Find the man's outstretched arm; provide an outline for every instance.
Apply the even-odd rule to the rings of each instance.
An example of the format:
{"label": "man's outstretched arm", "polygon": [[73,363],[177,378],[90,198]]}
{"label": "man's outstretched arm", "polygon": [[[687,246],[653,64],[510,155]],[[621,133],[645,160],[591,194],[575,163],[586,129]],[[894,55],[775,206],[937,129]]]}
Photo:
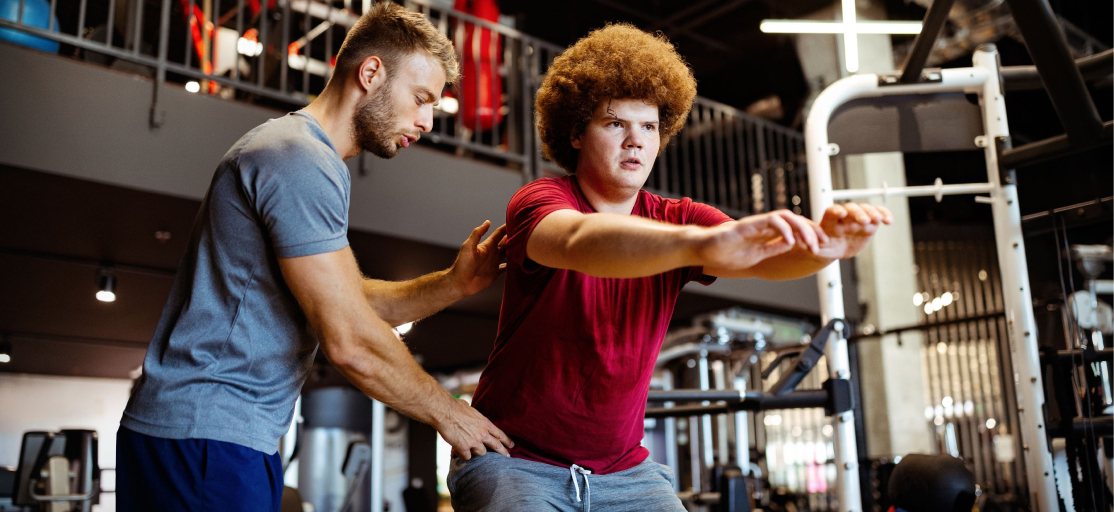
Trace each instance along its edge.
{"label": "man's outstretched arm", "polygon": [[572,210],[558,210],[547,215],[536,225],[527,242],[527,256],[543,266],[573,270],[597,277],[630,278],[654,275],[673,269],[690,266],[714,267],[732,271],[748,268],[765,259],[792,249],[799,242],[810,249],[818,247],[820,234],[817,226],[803,217],[784,210],[753,216],[712,227],[669,224],[635,216],[605,213],[583,213]]}
{"label": "man's outstretched arm", "polygon": [[739,278],[756,277],[769,280],[784,280],[795,279],[812,275],[836,260],[853,257],[861,251],[881,225],[892,223],[892,213],[885,207],[866,204],[847,203],[828,207],[819,225],[826,236],[821,238],[818,250],[814,251],[799,245],[781,254],[769,257],[749,268],[738,270],[710,267],[705,268],[705,274],[727,278]]}
{"label": "man's outstretched arm", "polygon": [[454,398],[421,368],[388,324],[377,315],[363,295],[361,274],[349,247],[337,251],[309,256],[279,259],[279,263],[284,279],[301,307],[318,339],[324,354],[350,382],[367,395],[381,401],[408,416],[433,426],[461,457],[467,460],[473,455],[483,455],[489,449],[505,455],[513,443],[502,431],[464,401]]}
{"label": "man's outstretched arm", "polygon": [[447,269],[427,274],[411,280],[398,282],[365,278],[362,283],[363,293],[368,303],[380,318],[392,326],[396,326],[421,319],[433,314],[462,298],[476,293],[488,287],[501,272],[504,267],[501,263],[505,254],[505,226],[501,226],[485,240],[481,240],[490,227],[490,222],[486,221],[474,230],[463,244],[452,266]]}

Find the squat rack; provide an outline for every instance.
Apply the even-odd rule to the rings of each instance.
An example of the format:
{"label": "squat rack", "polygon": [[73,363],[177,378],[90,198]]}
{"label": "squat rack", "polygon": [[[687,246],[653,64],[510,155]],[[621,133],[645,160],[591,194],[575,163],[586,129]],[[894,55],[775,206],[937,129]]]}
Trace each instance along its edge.
{"label": "squat rack", "polygon": [[[1035,66],[1002,68],[994,45],[982,45],[975,51],[972,67],[925,71],[924,64],[955,0],[934,1],[900,75],[863,74],[840,79],[822,92],[814,102],[805,125],[805,134],[811,205],[816,220],[837,200],[873,197],[900,197],[984,194],[974,199],[991,206],[1003,288],[1012,367],[1015,373],[1015,389],[1024,464],[1032,509],[1047,512],[1059,511],[1044,413],[1045,401],[1037,343],[1037,337],[1013,167],[1034,164],[1111,143],[1112,122],[1102,123],[1082,76],[1109,75],[1112,50],[1073,62],[1064,36],[1046,0],[1007,0],[1019,27],[1028,45]],[[839,154],[840,147],[829,140],[828,125],[838,108],[857,98],[908,97],[955,92],[977,95],[983,130],[971,145],[983,149],[987,170],[987,182],[945,185],[939,179],[934,186],[878,188],[833,191],[830,157]],[[1067,133],[1014,148],[1011,144],[1003,89],[1031,89],[1038,79],[1047,91]],[[860,512],[861,503],[854,417],[850,411],[832,415],[840,511]],[[845,315],[840,267],[833,263],[817,274],[823,323]],[[836,334],[825,350],[832,379],[847,379],[851,376],[845,338]]]}

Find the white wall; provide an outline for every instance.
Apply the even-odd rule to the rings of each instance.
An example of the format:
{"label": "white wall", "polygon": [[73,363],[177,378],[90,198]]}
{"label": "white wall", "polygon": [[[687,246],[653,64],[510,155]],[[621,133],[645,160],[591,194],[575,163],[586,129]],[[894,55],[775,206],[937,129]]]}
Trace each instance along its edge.
{"label": "white wall", "polygon": [[[108,379],[9,374],[0,373],[0,435],[0,465],[13,466],[18,463],[21,438],[25,431],[34,430],[56,431],[65,428],[96,429],[99,439],[99,463],[102,468],[116,468],[116,435],[122,413],[128,400],[132,381],[125,379]],[[101,495],[101,505],[94,511],[107,512],[115,511],[115,495],[110,492]],[[114,472],[108,471],[103,474],[102,488],[115,489]]]}

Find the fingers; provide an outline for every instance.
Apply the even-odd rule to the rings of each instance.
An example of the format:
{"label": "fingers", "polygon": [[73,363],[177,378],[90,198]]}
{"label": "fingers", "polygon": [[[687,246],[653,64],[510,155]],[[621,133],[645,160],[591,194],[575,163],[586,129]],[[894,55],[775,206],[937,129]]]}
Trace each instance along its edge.
{"label": "fingers", "polygon": [[832,232],[837,224],[843,219],[847,217],[848,213],[845,207],[839,204],[833,204],[826,209],[820,224],[825,232]]}
{"label": "fingers", "polygon": [[864,205],[853,203],[847,203],[842,206],[847,210],[848,215],[844,220],[845,222],[852,221],[858,222],[860,224],[866,224],[871,223],[872,220],[870,215],[862,207],[870,205]]}
{"label": "fingers", "polygon": [[508,448],[513,448],[515,444],[502,430],[492,424],[489,428],[490,434],[502,444]]}
{"label": "fingers", "polygon": [[498,228],[494,231],[488,239],[489,241],[493,240],[497,242],[499,249],[504,249],[506,242],[506,225],[504,224]]}
{"label": "fingers", "polygon": [[807,249],[814,253],[818,252],[818,247],[819,239],[813,223],[802,216],[793,213],[786,210],[775,212],[775,213],[790,224],[798,239]]}
{"label": "fingers", "polygon": [[792,228],[782,216],[775,214],[770,215],[768,218],[769,225],[779,233],[790,247],[796,243]]}
{"label": "fingers", "polygon": [[489,220],[485,220],[481,225],[473,229],[465,243],[465,244],[470,245],[477,245],[482,237],[488,230],[491,224]]}
{"label": "fingers", "polygon": [[891,211],[887,207],[883,206],[879,206],[875,207],[883,214],[883,223],[888,225],[892,224],[893,220],[893,215]]}
{"label": "fingers", "polygon": [[485,435],[483,439],[483,445],[500,454],[504,456],[509,456],[509,453],[504,444],[495,438],[490,435]]}

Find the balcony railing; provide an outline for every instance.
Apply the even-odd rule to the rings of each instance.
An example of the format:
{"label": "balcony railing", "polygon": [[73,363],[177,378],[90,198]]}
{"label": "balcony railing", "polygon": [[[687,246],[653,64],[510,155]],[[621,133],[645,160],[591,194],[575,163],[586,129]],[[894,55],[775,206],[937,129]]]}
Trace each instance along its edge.
{"label": "balcony railing", "polygon": [[[352,0],[2,0],[16,9],[0,9],[0,38],[152,77],[154,83],[150,123],[162,123],[157,94],[164,84],[179,84],[194,92],[285,109],[302,107],[324,88],[347,29],[372,5],[370,0],[354,5]],[[507,26],[425,0],[401,1],[409,9],[424,13],[456,46],[464,75],[461,85],[448,92],[436,114],[432,133],[422,139],[425,143],[466,157],[482,159],[521,173],[524,181],[562,171],[542,157],[533,119],[534,95],[548,67],[563,49]],[[709,100],[698,97],[687,125],[660,156],[646,188],[666,196],[688,196],[737,216],[784,208],[807,214],[808,203],[803,138],[799,133]]]}

